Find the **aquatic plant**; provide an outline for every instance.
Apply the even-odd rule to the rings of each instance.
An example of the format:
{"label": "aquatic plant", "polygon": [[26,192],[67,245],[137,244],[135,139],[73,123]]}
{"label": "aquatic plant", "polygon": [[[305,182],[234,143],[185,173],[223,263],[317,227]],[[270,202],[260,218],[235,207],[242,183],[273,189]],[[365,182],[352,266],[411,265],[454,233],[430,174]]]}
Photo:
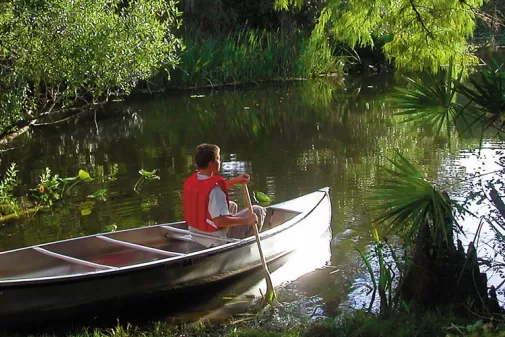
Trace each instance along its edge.
{"label": "aquatic plant", "polygon": [[80,169],[76,176],[63,178],[57,174],[53,174],[50,168],[46,167],[45,171],[40,175],[39,180],[40,182],[35,189],[30,190],[30,196],[40,203],[40,205],[51,207],[55,202],[60,200],[76,185],[81,182],[89,183],[93,180],[88,172]]}
{"label": "aquatic plant", "polygon": [[267,194],[259,191],[253,191],[253,196],[254,200],[262,206],[266,206],[270,204],[272,200]]}
{"label": "aquatic plant", "polygon": [[138,191],[144,184],[147,181],[159,180],[160,178],[159,176],[155,174],[157,170],[155,169],[151,171],[147,171],[143,169],[139,170],[139,172],[141,176],[137,181],[135,185],[134,186],[134,191],[138,193]]}
{"label": "aquatic plant", "polygon": [[[399,260],[396,256],[394,249],[388,243],[386,238],[384,241],[380,239],[376,226],[372,223],[373,245],[373,251],[374,255],[367,255],[353,245],[354,248],[359,254],[366,267],[372,282],[372,292],[371,299],[368,310],[371,310],[375,301],[377,291],[378,291],[380,300],[380,313],[383,315],[387,315],[391,312],[395,305],[393,297],[393,284],[396,278],[401,279],[401,272]],[[378,263],[378,278],[376,278],[374,270],[372,266],[372,259],[377,259]],[[392,261],[386,260],[384,249],[386,247],[388,248],[392,257]],[[394,269],[398,270],[399,274],[398,276],[394,271]]]}
{"label": "aquatic plant", "polygon": [[17,213],[20,209],[17,198],[13,194],[14,189],[18,186],[18,182],[17,175],[18,171],[15,161],[9,167],[3,176],[3,178],[0,182],[0,212],[3,214]]}

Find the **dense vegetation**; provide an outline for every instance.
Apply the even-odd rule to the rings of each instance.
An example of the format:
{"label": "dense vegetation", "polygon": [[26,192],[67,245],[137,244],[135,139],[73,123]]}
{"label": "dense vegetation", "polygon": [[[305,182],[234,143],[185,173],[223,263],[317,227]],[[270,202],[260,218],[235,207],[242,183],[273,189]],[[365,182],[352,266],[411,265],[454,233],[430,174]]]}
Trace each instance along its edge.
{"label": "dense vegetation", "polygon": [[375,48],[398,68],[410,70],[428,69],[434,71],[451,59],[467,63],[475,60],[469,52],[467,41],[472,35],[477,16],[481,22],[494,22],[501,3],[497,0],[486,6],[486,12],[479,11],[482,0],[464,1],[400,1],[393,6],[388,2],[362,0],[340,5],[339,1],[268,0],[240,2],[228,0],[211,1],[187,0],[180,3],[176,0],[136,1],[110,0],[75,2],[10,0],[0,3],[0,134],[16,130],[39,117],[60,111],[75,112],[117,96],[125,96],[135,89],[140,92],[152,92],[174,88],[241,83],[275,79],[306,78],[330,73],[341,77],[345,66],[361,58],[352,49],[358,47]]}
{"label": "dense vegetation", "polygon": [[165,0],[146,1],[140,0],[129,2],[104,0],[94,1],[29,1],[14,0],[0,2],[0,133],[22,122],[60,110],[93,105],[115,95],[127,94],[142,80],[167,67],[177,65],[180,42],[173,33],[179,24],[175,1]]}

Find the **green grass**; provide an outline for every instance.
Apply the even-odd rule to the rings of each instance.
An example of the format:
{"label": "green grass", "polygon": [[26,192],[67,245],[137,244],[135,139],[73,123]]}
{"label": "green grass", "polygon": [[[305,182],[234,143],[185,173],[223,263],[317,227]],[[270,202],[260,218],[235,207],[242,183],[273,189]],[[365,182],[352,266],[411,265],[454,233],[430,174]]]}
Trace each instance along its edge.
{"label": "green grass", "polygon": [[[448,312],[442,310],[437,312],[420,313],[406,312],[396,312],[385,318],[362,311],[355,311],[349,315],[334,319],[318,322],[308,322],[304,324],[286,324],[282,325],[269,319],[247,321],[240,323],[228,322],[221,325],[212,326],[196,325],[176,326],[165,323],[156,323],[148,329],[143,329],[129,325],[122,325],[109,329],[87,329],[62,335],[68,337],[162,337],[200,336],[215,337],[219,336],[228,337],[374,337],[382,336],[393,337],[418,336],[416,337],[477,336],[499,337],[503,327],[496,324],[492,326],[486,325],[481,322],[465,322],[453,316]],[[5,332],[0,336],[19,337],[26,335]],[[46,337],[52,337],[57,335],[45,334],[29,336]],[[474,334],[485,331],[486,334]]]}
{"label": "green grass", "polygon": [[[244,28],[234,33],[217,36],[203,36],[198,32],[188,32],[183,40],[186,48],[181,55],[181,62],[176,68],[170,71],[170,81],[164,85],[174,88],[181,88],[258,82],[268,80],[286,80],[294,78],[306,78],[329,72],[342,72],[343,62],[340,62],[335,49],[325,44],[312,42],[307,34],[300,32],[285,33],[278,30],[273,32],[262,30]],[[159,84],[161,77],[152,81]]]}

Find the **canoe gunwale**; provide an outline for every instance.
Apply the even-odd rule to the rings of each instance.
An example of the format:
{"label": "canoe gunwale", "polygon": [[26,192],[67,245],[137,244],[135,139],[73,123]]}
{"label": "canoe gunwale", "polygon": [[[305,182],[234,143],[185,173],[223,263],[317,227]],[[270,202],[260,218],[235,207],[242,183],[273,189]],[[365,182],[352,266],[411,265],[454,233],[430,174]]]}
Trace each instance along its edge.
{"label": "canoe gunwale", "polygon": [[[0,290],[4,289],[29,287],[34,285],[43,284],[56,284],[64,282],[76,282],[85,281],[91,278],[95,278],[111,276],[165,265],[166,269],[171,264],[181,262],[186,259],[190,259],[201,256],[206,256],[210,257],[234,249],[249,245],[256,244],[256,240],[254,236],[251,237],[209,248],[179,256],[167,257],[162,259],[131,265],[119,267],[112,269],[98,270],[91,272],[67,275],[51,276],[28,279],[22,279],[0,280]],[[329,188],[322,188],[311,193],[321,192],[321,197],[310,210],[300,213],[283,223],[260,234],[260,239],[264,240],[277,235],[295,226],[301,222],[319,207],[318,206],[329,196]],[[35,247],[42,248],[58,242],[51,242],[43,244],[29,247],[25,247],[14,250],[4,252],[0,252],[0,255]],[[80,239],[97,237],[101,235],[107,237],[110,233],[99,233],[91,235],[62,240],[67,242]],[[185,221],[176,221],[178,222],[167,223],[151,226],[149,227],[175,226],[185,224]],[[141,230],[147,227],[139,227],[113,232],[114,233]],[[294,212],[293,210],[278,208],[273,205],[266,208],[278,209],[284,211]],[[268,262],[281,256],[276,256],[266,262]]]}

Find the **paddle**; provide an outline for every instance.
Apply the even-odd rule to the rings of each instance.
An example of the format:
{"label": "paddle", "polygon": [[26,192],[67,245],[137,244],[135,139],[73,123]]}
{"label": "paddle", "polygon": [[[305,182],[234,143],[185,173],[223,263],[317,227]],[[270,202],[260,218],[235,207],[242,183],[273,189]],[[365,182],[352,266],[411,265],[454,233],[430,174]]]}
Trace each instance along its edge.
{"label": "paddle", "polygon": [[[273,301],[276,300],[276,296],[268,267],[262,250],[261,245],[257,224],[256,222],[253,226],[256,240],[264,272],[267,289],[265,296],[265,299],[272,305]],[[246,202],[250,212],[253,213],[253,209],[247,185],[245,182],[243,185],[243,190]]]}

